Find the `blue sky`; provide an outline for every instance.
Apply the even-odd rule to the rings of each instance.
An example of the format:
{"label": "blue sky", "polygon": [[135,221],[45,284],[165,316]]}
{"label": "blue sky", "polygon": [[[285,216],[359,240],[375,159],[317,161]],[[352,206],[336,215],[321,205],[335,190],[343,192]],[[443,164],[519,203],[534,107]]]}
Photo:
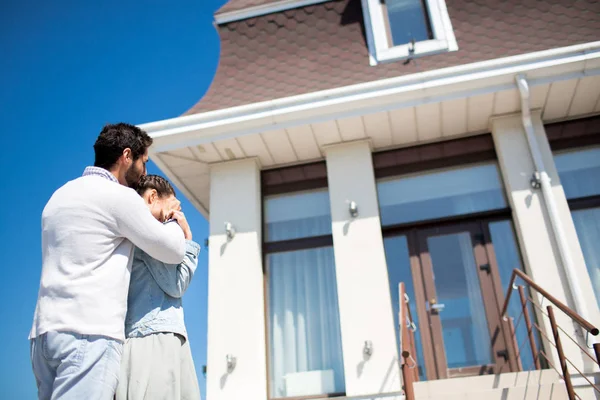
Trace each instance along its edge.
{"label": "blue sky", "polygon": [[[178,116],[199,100],[210,84],[218,62],[219,40],[211,16],[226,0],[132,1],[105,0],[101,2],[3,0],[0,14],[0,165],[3,172],[1,204],[6,216],[0,232],[2,255],[0,274],[0,342],[2,356],[0,360],[0,399],[35,399],[36,389],[29,359],[28,336],[37,295],[41,267],[40,214],[47,200],[58,187],[81,174],[85,166],[93,162],[93,143],[102,126],[108,122],[127,121],[135,124]],[[206,359],[207,256],[204,251],[197,272],[184,300],[188,330],[203,397],[205,393],[205,382],[201,371]],[[207,235],[207,221],[184,199],[183,204],[197,241],[202,245]],[[157,173],[158,169],[150,164],[149,173]]]}

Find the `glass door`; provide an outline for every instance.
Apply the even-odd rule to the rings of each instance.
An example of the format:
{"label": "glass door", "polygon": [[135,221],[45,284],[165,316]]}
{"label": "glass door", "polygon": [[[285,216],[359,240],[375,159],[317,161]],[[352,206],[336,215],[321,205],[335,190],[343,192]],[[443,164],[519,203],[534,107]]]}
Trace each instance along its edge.
{"label": "glass door", "polygon": [[424,292],[424,309],[428,319],[433,351],[433,363],[436,373],[435,378],[440,379],[460,376],[496,373],[508,366],[508,351],[501,327],[497,291],[493,278],[497,273],[486,252],[481,224],[473,223],[421,230],[417,232],[417,246],[422,272]]}

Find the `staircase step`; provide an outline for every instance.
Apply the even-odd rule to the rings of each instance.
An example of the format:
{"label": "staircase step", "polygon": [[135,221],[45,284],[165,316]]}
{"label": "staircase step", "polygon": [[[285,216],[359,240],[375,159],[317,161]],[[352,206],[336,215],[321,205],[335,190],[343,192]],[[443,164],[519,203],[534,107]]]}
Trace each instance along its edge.
{"label": "staircase step", "polygon": [[524,387],[546,385],[550,385],[560,380],[559,375],[553,370],[539,370],[535,371],[527,371],[494,375],[487,375],[418,382],[414,384],[414,388],[416,397],[432,398],[442,398],[438,396],[446,396],[454,394],[462,394],[468,392],[479,392],[488,390],[510,388]]}
{"label": "staircase step", "polygon": [[478,391],[472,390],[467,387],[463,388],[464,392],[458,393],[440,393],[428,396],[416,396],[416,400],[542,400],[568,400],[568,396],[563,382],[556,382],[541,385],[533,384],[525,386],[500,388],[487,390]]}

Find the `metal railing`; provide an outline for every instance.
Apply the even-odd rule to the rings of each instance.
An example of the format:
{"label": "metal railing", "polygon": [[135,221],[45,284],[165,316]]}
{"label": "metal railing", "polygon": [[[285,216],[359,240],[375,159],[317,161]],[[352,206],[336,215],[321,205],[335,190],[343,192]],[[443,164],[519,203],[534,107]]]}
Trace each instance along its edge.
{"label": "metal railing", "polygon": [[399,283],[399,322],[401,353],[401,369],[403,380],[403,388],[406,400],[415,400],[414,389],[414,383],[419,381],[419,377],[414,333],[416,330],[416,326],[413,321],[409,305],[410,300],[406,292],[404,282]]}
{"label": "metal railing", "polygon": [[[557,324],[554,307],[559,309],[589,335],[597,336],[599,332],[598,328],[593,325],[537,284],[527,275],[518,269],[514,269],[512,275],[501,314],[509,328],[514,353],[517,359],[517,368],[520,372],[523,368],[521,361],[521,348],[528,343],[533,359],[533,369],[542,369],[542,359],[560,375],[564,381],[569,399],[573,400],[581,398],[575,392],[571,378],[570,367],[576,370],[589,384],[600,395],[600,389],[570,360],[565,355],[562,339],[567,338],[580,348],[582,354],[600,367],[600,344],[597,343],[593,345],[595,357],[586,349],[570,334]],[[553,365],[551,357],[543,350],[537,346],[535,338],[535,331],[556,351],[560,367],[560,371]],[[545,311],[536,301],[526,294],[524,285],[514,285],[518,277],[529,286],[552,304],[547,306]],[[517,324],[514,323],[514,318],[507,316],[511,296],[514,290],[519,291],[519,298],[521,309]],[[529,304],[538,310],[540,316],[548,319],[552,333],[551,339],[530,314]],[[523,320],[527,331],[527,338],[519,345],[516,337],[518,326]]]}

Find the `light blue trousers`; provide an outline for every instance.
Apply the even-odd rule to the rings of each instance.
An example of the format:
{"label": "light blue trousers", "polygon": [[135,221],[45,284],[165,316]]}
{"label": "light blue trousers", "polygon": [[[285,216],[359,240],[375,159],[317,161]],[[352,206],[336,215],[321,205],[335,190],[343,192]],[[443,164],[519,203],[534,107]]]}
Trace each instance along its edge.
{"label": "light blue trousers", "polygon": [[38,390],[38,400],[112,400],[117,386],[123,345],[120,341],[103,336],[93,335],[86,335],[64,332],[48,332],[31,340],[31,359]]}

